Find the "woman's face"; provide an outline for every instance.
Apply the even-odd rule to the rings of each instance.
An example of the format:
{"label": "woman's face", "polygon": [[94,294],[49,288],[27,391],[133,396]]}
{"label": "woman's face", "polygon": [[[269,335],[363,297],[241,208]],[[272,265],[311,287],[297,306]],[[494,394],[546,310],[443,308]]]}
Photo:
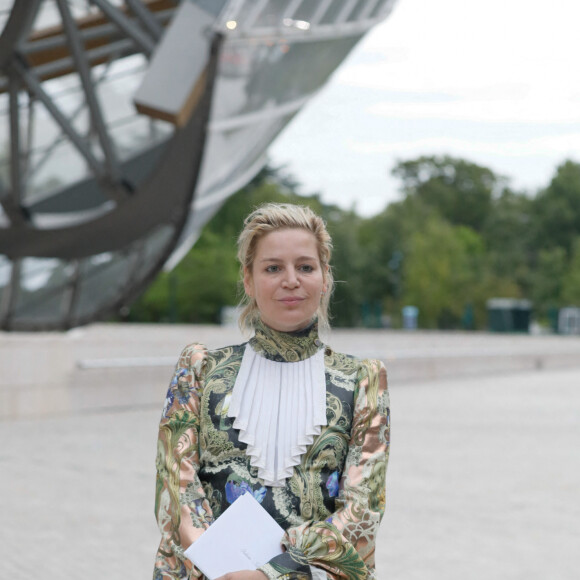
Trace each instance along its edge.
{"label": "woman's face", "polygon": [[246,269],[244,276],[244,285],[246,293],[256,299],[261,318],[264,323],[275,330],[288,332],[302,329],[310,323],[320,303],[322,292],[326,290],[324,273],[319,258],[316,238],[312,233],[304,229],[284,229],[268,233],[257,242],[255,258],[251,271]]}

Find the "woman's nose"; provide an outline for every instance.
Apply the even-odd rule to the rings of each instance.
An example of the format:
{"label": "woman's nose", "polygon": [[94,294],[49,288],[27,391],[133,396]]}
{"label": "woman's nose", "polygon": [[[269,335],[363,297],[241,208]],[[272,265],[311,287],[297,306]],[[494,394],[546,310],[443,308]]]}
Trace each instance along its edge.
{"label": "woman's nose", "polygon": [[286,275],[284,279],[284,283],[287,287],[292,288],[299,286],[300,282],[298,276],[297,276],[295,271],[291,269],[288,269]]}

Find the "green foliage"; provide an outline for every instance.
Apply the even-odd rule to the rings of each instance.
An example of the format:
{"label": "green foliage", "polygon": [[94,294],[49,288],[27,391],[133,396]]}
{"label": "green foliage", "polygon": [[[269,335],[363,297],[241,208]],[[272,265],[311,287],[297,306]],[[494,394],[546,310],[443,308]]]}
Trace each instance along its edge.
{"label": "green foliage", "polygon": [[555,247],[550,249],[540,250],[537,259],[537,263],[532,276],[533,283],[531,296],[536,309],[541,316],[546,315],[549,308],[558,307],[562,306],[562,288],[563,278],[567,268],[567,262],[566,251],[560,247]]}
{"label": "green foliage", "polygon": [[580,237],[575,239],[572,248],[572,255],[567,270],[563,277],[561,306],[576,305],[580,305]]}
{"label": "green foliage", "polygon": [[331,300],[332,323],[337,326],[355,326],[359,323],[360,313],[360,305],[365,295],[365,266],[361,258],[363,252],[356,234],[364,221],[352,211],[344,212],[336,209],[330,212],[325,210],[322,215],[326,219],[329,232],[333,240],[334,250],[332,261],[333,274],[335,279],[335,290]]}
{"label": "green foliage", "polygon": [[466,225],[478,231],[482,229],[491,211],[493,194],[500,187],[504,180],[494,174],[491,170],[461,159],[446,156],[442,157],[421,157],[416,160],[399,162],[392,173],[402,180],[402,190],[407,197],[416,197],[437,210],[446,220],[455,225]]}
{"label": "green foliage", "polygon": [[580,234],[580,164],[570,161],[566,161],[556,169],[556,174],[547,188],[539,193],[535,200],[534,209],[537,230],[536,245],[539,249],[563,247],[570,256],[575,238]]}
{"label": "green foliage", "polygon": [[551,308],[567,305],[580,305],[580,164],[568,160],[558,168],[548,187],[533,197],[511,190],[505,179],[488,169],[464,160],[448,157],[423,157],[398,163],[393,172],[402,182],[403,199],[389,205],[378,215],[365,219],[356,214],[322,202],[318,195],[302,196],[297,195],[298,183],[281,169],[267,167],[247,186],[229,199],[206,226],[195,246],[171,273],[163,273],[132,308],[128,319],[145,321],[218,322],[222,306],[236,304],[239,273],[235,243],[247,213],[266,201],[308,204],[325,219],[334,242],[333,265],[336,287],[331,303],[332,322],[336,326],[375,324],[381,313],[397,324],[402,306],[412,304],[419,308],[419,325],[430,328],[485,328],[487,321],[486,301],[493,297],[531,298],[534,304],[536,316],[546,320]]}
{"label": "green foliage", "polygon": [[410,238],[404,270],[404,286],[403,299],[405,303],[419,306],[421,325],[429,328],[446,327],[459,327],[466,305],[474,300],[473,291],[479,268],[479,259],[482,254],[483,245],[477,233],[466,227],[454,227],[441,218],[433,216],[425,223],[421,229],[414,232]]}
{"label": "green foliage", "polygon": [[492,209],[481,232],[486,246],[488,269],[498,276],[510,278],[519,286],[524,294],[529,294],[533,286],[532,273],[536,256],[534,241],[536,234],[536,225],[533,215],[533,208],[534,200],[526,195],[516,193],[506,187],[498,197],[493,200]]}
{"label": "green foliage", "polygon": [[131,307],[130,319],[149,322],[164,321],[196,323],[219,323],[221,307],[225,305],[235,304],[236,300],[238,273],[235,255],[235,249],[231,241],[225,236],[220,236],[208,229],[204,231],[197,243],[172,272],[160,274],[154,283],[139,301]]}

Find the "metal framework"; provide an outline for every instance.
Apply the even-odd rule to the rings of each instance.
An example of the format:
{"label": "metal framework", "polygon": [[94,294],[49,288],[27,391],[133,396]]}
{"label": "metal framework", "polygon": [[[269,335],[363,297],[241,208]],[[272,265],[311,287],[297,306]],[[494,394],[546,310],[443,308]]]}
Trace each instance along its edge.
{"label": "metal framework", "polygon": [[[62,329],[92,321],[130,302],[166,263],[173,267],[195,241],[203,224],[233,192],[245,184],[264,165],[267,146],[319,88],[365,32],[390,13],[395,0],[181,0],[36,0],[0,2],[0,14],[10,12],[0,23],[0,130],[4,130],[7,147],[0,155],[0,327],[6,330]],[[182,55],[186,58],[206,58],[194,102],[183,126],[169,126],[162,115],[147,118],[137,114],[131,102],[135,87],[148,72],[150,59],[155,56],[186,4],[196,6],[201,28],[212,31],[205,41],[206,55]],[[288,85],[288,70],[294,75],[292,86]]]}

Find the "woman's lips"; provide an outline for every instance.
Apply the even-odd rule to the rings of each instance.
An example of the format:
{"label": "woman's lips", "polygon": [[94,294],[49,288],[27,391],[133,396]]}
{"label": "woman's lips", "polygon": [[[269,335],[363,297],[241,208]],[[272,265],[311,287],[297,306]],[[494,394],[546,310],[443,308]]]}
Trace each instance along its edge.
{"label": "woman's lips", "polygon": [[303,300],[303,298],[295,297],[286,297],[288,298],[284,298],[280,299],[280,302],[284,303],[286,305],[293,305],[297,304]]}

